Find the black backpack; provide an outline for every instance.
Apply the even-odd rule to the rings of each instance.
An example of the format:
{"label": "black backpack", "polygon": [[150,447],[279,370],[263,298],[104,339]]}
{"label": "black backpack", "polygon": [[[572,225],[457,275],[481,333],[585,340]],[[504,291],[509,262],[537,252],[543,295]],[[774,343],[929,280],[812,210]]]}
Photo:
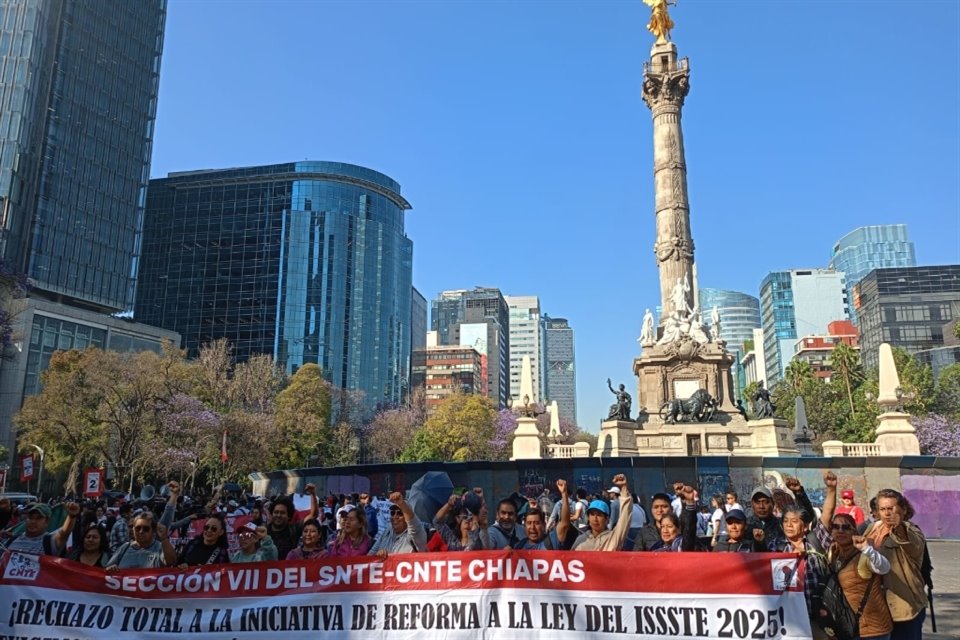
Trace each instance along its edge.
{"label": "black backpack", "polygon": [[860,637],[859,622],[877,576],[872,574],[857,610],[853,611],[844,595],[837,575],[849,562],[858,560],[861,554],[857,553],[852,556],[835,570],[831,569],[828,579],[815,598],[814,611],[810,612],[815,623],[830,637],[839,640],[856,640]]}

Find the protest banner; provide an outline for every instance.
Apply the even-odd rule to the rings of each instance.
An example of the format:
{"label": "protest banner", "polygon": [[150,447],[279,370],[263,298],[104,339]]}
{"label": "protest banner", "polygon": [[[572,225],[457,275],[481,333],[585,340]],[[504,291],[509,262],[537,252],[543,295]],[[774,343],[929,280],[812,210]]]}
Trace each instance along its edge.
{"label": "protest banner", "polygon": [[104,486],[104,470],[101,468],[95,468],[91,467],[84,470],[84,497],[91,498],[98,497],[103,494]]}
{"label": "protest banner", "polygon": [[21,481],[30,481],[34,476],[34,458],[32,454],[27,454],[21,457]]}
{"label": "protest banner", "polygon": [[523,551],[478,552],[396,555],[381,561],[373,557],[210,566],[163,570],[126,570],[111,574],[59,558],[7,552],[1,564],[0,601],[8,603],[0,615],[0,639],[12,637],[150,639],[203,637],[208,640],[277,637],[314,639],[319,631],[327,638],[507,639],[670,638],[722,638],[788,640],[811,637],[802,584],[803,570],[791,571],[799,561],[789,554],[690,553],[578,553]]}

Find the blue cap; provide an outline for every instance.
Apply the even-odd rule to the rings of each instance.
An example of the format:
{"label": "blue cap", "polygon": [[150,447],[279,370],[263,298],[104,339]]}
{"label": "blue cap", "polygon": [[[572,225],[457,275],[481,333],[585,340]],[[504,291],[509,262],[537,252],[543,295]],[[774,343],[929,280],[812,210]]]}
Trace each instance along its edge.
{"label": "blue cap", "polygon": [[732,509],[726,513],[725,518],[725,522],[734,519],[739,520],[745,523],[747,519],[743,510],[739,509]]}
{"label": "blue cap", "polygon": [[608,504],[601,500],[593,500],[589,505],[587,511],[588,513],[593,510],[601,511],[605,515],[609,517],[610,513],[610,509]]}

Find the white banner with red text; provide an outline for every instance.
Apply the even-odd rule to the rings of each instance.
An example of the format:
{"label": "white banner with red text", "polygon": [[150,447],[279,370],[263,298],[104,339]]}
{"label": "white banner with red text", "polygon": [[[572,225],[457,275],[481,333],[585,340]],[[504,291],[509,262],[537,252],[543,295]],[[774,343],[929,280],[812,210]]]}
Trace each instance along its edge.
{"label": "white banner with red text", "polygon": [[112,639],[165,639],[202,637],[206,640],[256,638],[315,639],[320,631],[324,638],[470,639],[703,638],[786,640],[811,637],[798,560],[788,554],[546,552],[494,551],[482,552],[395,555],[381,561],[373,557],[225,565],[163,570],[126,570],[111,574],[62,559],[7,552],[0,564],[0,638]]}

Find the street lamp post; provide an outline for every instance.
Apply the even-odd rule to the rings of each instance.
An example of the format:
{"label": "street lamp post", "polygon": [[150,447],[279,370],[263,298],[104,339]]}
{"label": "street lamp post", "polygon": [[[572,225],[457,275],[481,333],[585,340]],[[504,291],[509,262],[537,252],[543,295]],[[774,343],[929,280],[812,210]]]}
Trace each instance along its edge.
{"label": "street lamp post", "polygon": [[45,453],[44,449],[34,444],[30,444],[29,447],[32,447],[39,452],[40,459],[37,477],[37,498],[42,500],[42,477]]}

